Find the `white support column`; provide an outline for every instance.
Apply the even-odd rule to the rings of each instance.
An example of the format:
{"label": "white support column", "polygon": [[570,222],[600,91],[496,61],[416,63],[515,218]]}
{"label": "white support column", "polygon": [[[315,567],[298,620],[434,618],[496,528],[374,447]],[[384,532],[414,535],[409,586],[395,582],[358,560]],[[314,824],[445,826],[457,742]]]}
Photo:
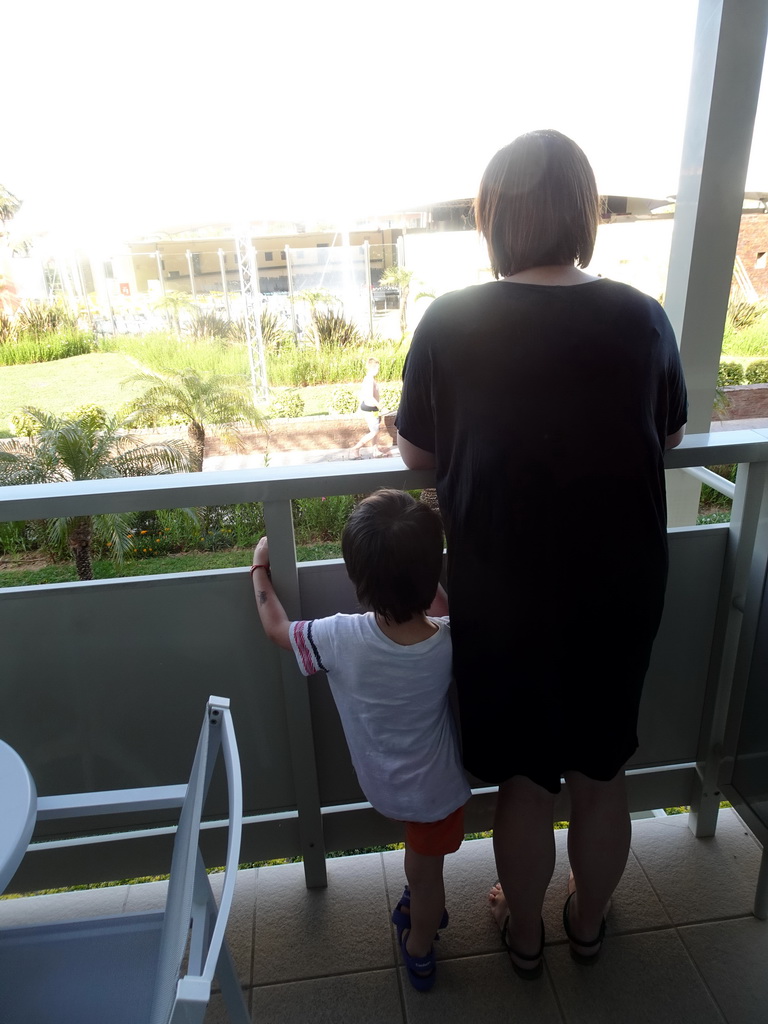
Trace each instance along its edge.
{"label": "white support column", "polygon": [[374,318],[370,258],[370,242],[366,239],[363,244],[364,264],[366,286],[368,310],[369,330],[369,337],[373,340],[374,334]]}
{"label": "white support column", "polygon": [[185,254],[187,263],[190,282],[191,293],[193,302],[196,302],[197,295],[196,294],[196,287],[194,274],[193,255],[190,250],[186,250]]}
{"label": "white support column", "polygon": [[753,910],[754,916],[760,920],[764,920],[768,919],[768,850],[764,847],[762,853],[761,862],[760,866]]}
{"label": "white support column", "polygon": [[[768,0],[700,0],[695,42],[693,68],[666,293],[665,307],[679,339],[689,392],[688,432],[709,432],[724,327],[738,237],[745,184],[768,29]],[[670,526],[694,523],[700,487],[694,481],[669,480]]]}
{"label": "white support column", "polygon": [[231,312],[227,284],[224,249],[219,248],[217,252],[219,263],[220,272],[222,284],[222,290],[225,303],[227,319],[231,321]]}
{"label": "white support column", "polygon": [[[293,773],[306,885],[310,888],[321,888],[327,885],[323,831],[308,685],[306,680],[299,670],[292,652],[280,651],[280,658]],[[295,621],[301,617],[300,596],[293,525],[290,500],[264,502],[265,527],[270,540],[270,561],[274,585],[290,619]]]}

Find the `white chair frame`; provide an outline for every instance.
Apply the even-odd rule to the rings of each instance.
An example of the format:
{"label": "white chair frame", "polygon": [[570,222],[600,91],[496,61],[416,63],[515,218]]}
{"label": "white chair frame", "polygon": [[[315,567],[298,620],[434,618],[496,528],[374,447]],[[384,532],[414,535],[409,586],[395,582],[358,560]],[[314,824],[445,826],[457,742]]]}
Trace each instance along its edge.
{"label": "white chair frame", "polygon": [[[225,936],[236,880],[242,828],[242,780],[229,699],[211,696],[208,701],[190,777],[186,785],[78,794],[37,798],[37,820],[163,808],[181,808],[175,839],[165,911],[130,913],[92,919],[8,928],[0,931],[0,1020],[5,1024],[147,1024],[202,1024],[216,975],[232,1024],[249,1024],[250,1018]],[[204,802],[218,754],[222,752],[228,788],[229,824],[224,882],[217,907],[198,845]]]}

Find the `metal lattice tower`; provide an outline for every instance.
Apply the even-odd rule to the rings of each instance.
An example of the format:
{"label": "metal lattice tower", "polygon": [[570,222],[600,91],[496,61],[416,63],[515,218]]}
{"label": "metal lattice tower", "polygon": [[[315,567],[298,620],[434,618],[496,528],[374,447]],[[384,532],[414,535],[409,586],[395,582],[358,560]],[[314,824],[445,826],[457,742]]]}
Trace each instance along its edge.
{"label": "metal lattice tower", "polygon": [[[268,384],[262,332],[260,322],[261,302],[256,261],[256,254],[248,231],[242,230],[236,234],[236,251],[243,308],[243,315],[248,352],[254,403],[266,402],[268,395]],[[257,351],[254,355],[254,345]]]}

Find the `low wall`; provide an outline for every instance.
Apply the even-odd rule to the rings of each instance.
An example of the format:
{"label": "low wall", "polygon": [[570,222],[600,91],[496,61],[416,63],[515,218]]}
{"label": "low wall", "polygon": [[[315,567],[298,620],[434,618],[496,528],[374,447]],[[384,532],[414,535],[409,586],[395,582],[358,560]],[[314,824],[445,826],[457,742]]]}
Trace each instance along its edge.
{"label": "low wall", "polygon": [[[268,432],[248,426],[241,426],[240,431],[244,447],[239,451],[260,453],[305,450],[332,450],[349,448],[367,432],[366,420],[359,415],[333,417],[325,416],[275,420],[271,421]],[[237,446],[213,432],[208,432],[206,436],[205,457],[229,455],[238,452]],[[155,441],[168,438],[186,438],[186,430],[182,428],[159,428],[154,430],[137,432],[147,441]],[[378,444],[393,444],[396,439],[396,429],[394,425],[395,414],[387,414],[383,419],[378,438]]]}
{"label": "low wall", "polygon": [[768,418],[768,384],[750,384],[752,385],[728,386],[722,389],[727,399],[727,407],[712,418],[716,420],[734,420]]}
{"label": "low wall", "polygon": [[[244,446],[240,451],[260,453],[305,450],[332,450],[348,448],[367,432],[365,420],[359,415],[323,416],[272,420],[268,433],[248,426],[242,426],[241,430]],[[739,385],[722,388],[727,400],[727,406],[712,418],[717,421],[768,419],[768,384]],[[213,431],[207,434],[205,457],[221,456],[235,453],[239,449]],[[378,440],[378,444],[394,444],[396,440],[395,413],[384,416]],[[161,428],[141,433],[147,440],[170,437],[187,437],[184,428]]]}

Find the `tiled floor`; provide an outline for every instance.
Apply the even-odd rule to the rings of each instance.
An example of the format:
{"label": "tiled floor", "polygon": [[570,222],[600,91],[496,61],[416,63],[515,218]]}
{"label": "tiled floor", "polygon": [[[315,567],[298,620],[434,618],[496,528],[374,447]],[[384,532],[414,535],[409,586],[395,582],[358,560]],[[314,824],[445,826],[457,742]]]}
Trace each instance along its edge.
{"label": "tiled floor", "polygon": [[[699,841],[689,832],[685,815],[635,821],[629,866],[615,896],[603,955],[595,967],[581,968],[570,959],[560,918],[567,880],[566,831],[557,832],[558,864],[545,908],[547,939],[545,975],[536,983],[521,982],[511,971],[484,899],[495,874],[490,841],[468,842],[446,862],[447,904],[452,918],[438,946],[438,982],[432,993],[419,994],[410,987],[398,959],[389,917],[403,887],[402,855],[396,852],[330,860],[328,889],[311,891],[305,889],[301,864],[241,871],[228,935],[254,1021],[266,1024],[449,1024],[456,1022],[539,1024],[764,1024],[768,1019],[768,923],[752,918],[751,907],[761,848],[733,811],[722,811],[716,837]],[[111,912],[162,905],[164,884],[152,884],[0,902],[0,926],[53,917]],[[220,995],[214,995],[206,1021],[211,1024],[226,1020]]]}

